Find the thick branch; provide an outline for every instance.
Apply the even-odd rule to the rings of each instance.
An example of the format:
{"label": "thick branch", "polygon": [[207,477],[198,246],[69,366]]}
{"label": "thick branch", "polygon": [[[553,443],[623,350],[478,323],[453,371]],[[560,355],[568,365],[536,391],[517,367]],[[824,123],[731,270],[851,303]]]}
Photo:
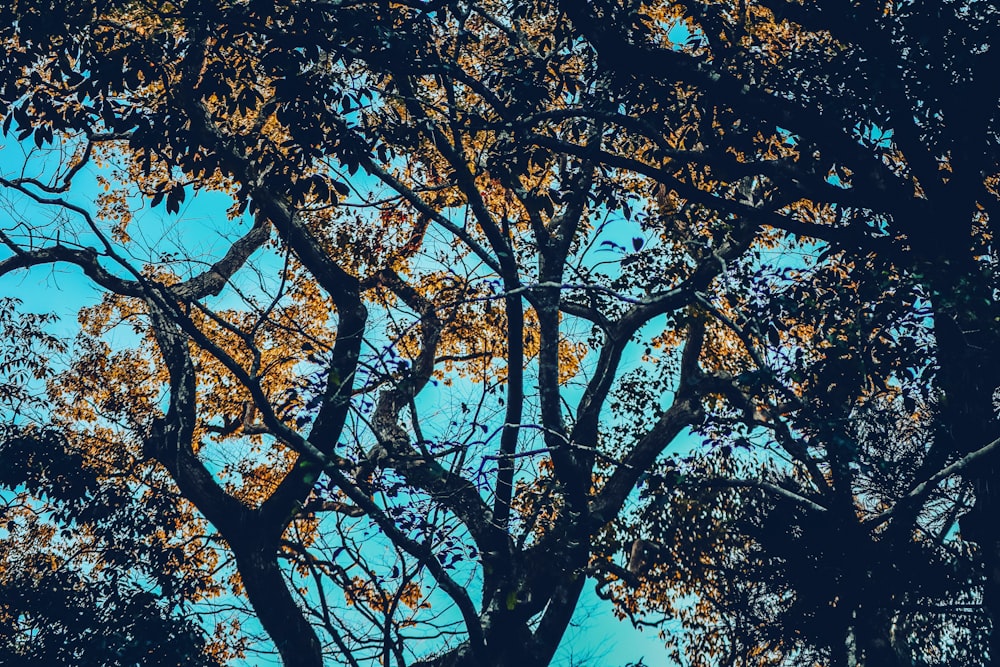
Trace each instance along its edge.
{"label": "thick branch", "polygon": [[591,512],[596,523],[602,525],[616,516],[643,473],[649,469],[660,455],[684,429],[698,423],[703,417],[703,410],[698,397],[693,390],[700,372],[696,364],[704,341],[705,325],[702,320],[693,320],[682,355],[680,386],[671,405],[660,417],[651,429],[636,442],[622,462],[610,477],[591,504]]}

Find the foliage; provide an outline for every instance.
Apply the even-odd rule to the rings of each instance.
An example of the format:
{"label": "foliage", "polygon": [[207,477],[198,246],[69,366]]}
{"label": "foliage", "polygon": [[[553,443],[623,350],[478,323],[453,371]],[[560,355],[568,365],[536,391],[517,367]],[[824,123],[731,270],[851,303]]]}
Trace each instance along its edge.
{"label": "foliage", "polygon": [[[70,266],[100,290],[99,301],[79,308],[76,338],[64,346],[46,315],[4,316],[8,417],[6,499],[30,525],[2,536],[11,562],[66,562],[57,576],[34,564],[9,582],[20,587],[52,581],[74,604],[139,609],[141,623],[114,641],[129,650],[158,623],[170,627],[160,655],[219,662],[259,649],[221,610],[229,604],[265,631],[285,664],[501,665],[550,663],[588,580],[634,623],[660,624],[673,659],[686,664],[981,665],[1000,653],[1000,528],[996,527],[998,312],[992,217],[998,205],[996,10],[982,2],[519,0],[303,2],[82,0],[61,6],[25,0],[0,8],[2,128],[19,163],[0,182],[10,197],[0,275]],[[81,646],[92,631],[108,638],[107,617],[62,624],[62,645]],[[173,615],[184,608],[208,609],[199,626]]]}
{"label": "foliage", "polygon": [[183,545],[169,543],[163,528],[191,519],[178,511],[176,499],[166,497],[138,499],[122,493],[125,489],[108,484],[77,453],[69,451],[57,433],[30,431],[8,433],[0,449],[3,471],[2,485],[7,492],[2,511],[4,537],[0,567],[0,646],[0,658],[5,664],[42,665],[222,665],[205,652],[208,647],[204,630],[174,607],[178,601],[202,595],[211,584],[205,573],[199,574]]}

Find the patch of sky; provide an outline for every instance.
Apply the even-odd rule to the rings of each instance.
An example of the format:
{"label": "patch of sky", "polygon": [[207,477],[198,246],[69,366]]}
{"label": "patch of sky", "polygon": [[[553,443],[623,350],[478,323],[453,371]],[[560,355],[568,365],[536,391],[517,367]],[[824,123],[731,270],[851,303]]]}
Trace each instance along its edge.
{"label": "patch of sky", "polygon": [[[96,302],[98,295],[78,269],[45,265],[29,271],[20,270],[6,274],[2,279],[3,293],[8,294],[19,294],[29,310],[37,312],[57,307],[56,314],[62,317],[75,316],[74,305],[80,303],[89,304]],[[64,210],[40,204],[8,187],[0,188],[0,228],[10,240],[30,248],[58,241],[67,245],[78,245],[81,231],[77,220]],[[52,180],[53,171],[58,171],[70,152],[64,147],[43,151],[29,144],[15,142],[10,138],[0,149],[0,176],[6,180],[31,179],[44,183]],[[0,250],[0,261],[13,257],[13,251],[5,245]],[[68,333],[69,325],[56,328]],[[59,298],[53,298],[53,292],[59,293]],[[73,305],[64,305],[69,300]]]}
{"label": "patch of sky", "polygon": [[[226,214],[233,202],[227,193],[190,189],[177,215],[168,215],[163,207],[150,207],[148,199],[135,192],[120,191],[132,221],[125,227],[120,218],[100,216],[100,199],[116,192],[115,170],[124,169],[113,157],[89,163],[74,178],[69,190],[53,195],[38,186],[58,185],[76,148],[71,141],[42,149],[10,141],[0,149],[0,176],[21,186],[25,192],[8,187],[0,191],[4,234],[28,250],[58,244],[72,248],[108,248],[99,261],[111,274],[128,279],[135,278],[133,271],[151,265],[174,272],[183,279],[205,270],[221,258],[233,240],[247,231],[251,223],[249,216],[232,219]],[[104,293],[76,268],[63,264],[43,264],[30,270],[10,273],[3,279],[22,288],[32,302],[54,307],[63,321],[57,330],[67,336],[76,330],[75,317],[81,307],[96,304]],[[258,276],[277,276],[282,260],[271,248],[258,251],[252,262]],[[236,292],[230,290],[206,301],[220,308],[235,297]],[[107,256],[113,250],[130,268]],[[0,259],[13,255],[11,249],[0,249]],[[113,337],[123,334],[122,330],[108,334]],[[121,344],[135,340],[127,337]]]}
{"label": "patch of sky", "polygon": [[890,128],[885,128],[870,120],[866,120],[855,124],[854,132],[862,145],[886,150],[892,147],[894,131]]}
{"label": "patch of sky", "polygon": [[702,46],[708,41],[702,29],[696,25],[692,31],[692,27],[687,21],[675,19],[666,24],[667,32],[666,36],[671,49],[677,51],[683,51]]}
{"label": "patch of sky", "polygon": [[552,667],[624,667],[628,665],[642,665],[646,667],[678,667],[670,658],[663,639],[659,635],[660,629],[669,634],[680,629],[677,621],[668,620],[659,628],[635,628],[627,621],[621,621],[611,613],[609,602],[600,598],[593,585],[588,585],[584,590],[579,603],[552,662]]}

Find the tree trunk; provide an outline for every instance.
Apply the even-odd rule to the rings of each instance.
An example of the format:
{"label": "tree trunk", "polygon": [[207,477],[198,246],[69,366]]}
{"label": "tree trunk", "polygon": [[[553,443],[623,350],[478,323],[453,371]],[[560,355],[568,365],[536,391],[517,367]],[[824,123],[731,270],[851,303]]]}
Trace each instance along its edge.
{"label": "tree trunk", "polygon": [[322,647],[314,629],[305,617],[303,612],[292,596],[278,565],[275,548],[268,548],[264,545],[253,545],[243,546],[231,545],[247,596],[263,627],[275,644],[285,667],[323,667]]}

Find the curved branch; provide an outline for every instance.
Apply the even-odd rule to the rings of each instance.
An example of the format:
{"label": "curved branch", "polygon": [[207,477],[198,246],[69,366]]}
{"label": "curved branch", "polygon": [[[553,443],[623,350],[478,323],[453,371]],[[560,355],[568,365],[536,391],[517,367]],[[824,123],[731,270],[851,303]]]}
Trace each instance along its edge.
{"label": "curved branch", "polygon": [[409,484],[425,490],[450,510],[467,526],[481,553],[503,557],[511,551],[506,534],[493,522],[493,514],[472,483],[446,470],[435,458],[424,455],[413,447],[407,434],[399,422],[399,415],[402,409],[408,406],[429,381],[434,369],[434,361],[443,326],[432,303],[407,284],[393,270],[385,269],[379,274],[382,283],[420,315],[421,349],[408,374],[395,386],[385,390],[379,396],[371,422],[383,450],[370,455],[370,464],[393,468],[402,474]]}
{"label": "curved branch", "polygon": [[591,512],[596,529],[616,516],[641,476],[684,429],[698,423],[703,417],[703,409],[696,391],[697,380],[701,373],[697,363],[704,341],[705,323],[700,319],[694,319],[682,352],[680,385],[671,405],[659,418],[652,428],[637,441],[591,503]]}
{"label": "curved branch", "polygon": [[997,438],[986,445],[968,454],[934,474],[924,481],[915,486],[891,508],[863,522],[865,528],[874,528],[891,519],[896,513],[922,504],[937,485],[948,478],[963,472],[971,466],[980,462],[994,454],[1000,450],[1000,438]]}

